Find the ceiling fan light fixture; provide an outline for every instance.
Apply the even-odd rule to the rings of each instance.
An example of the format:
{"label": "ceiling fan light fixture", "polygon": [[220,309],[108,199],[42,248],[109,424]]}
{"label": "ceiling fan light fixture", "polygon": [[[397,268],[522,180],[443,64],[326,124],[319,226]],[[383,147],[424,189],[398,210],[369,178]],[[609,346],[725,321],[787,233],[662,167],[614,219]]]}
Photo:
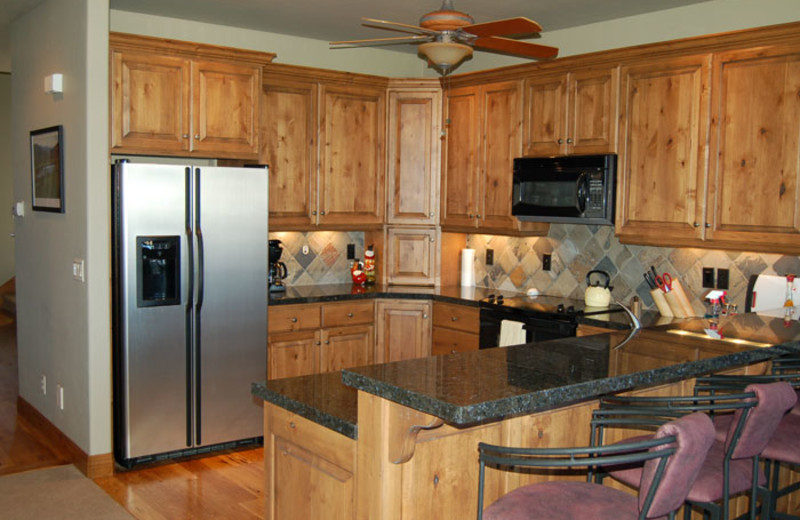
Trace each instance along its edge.
{"label": "ceiling fan light fixture", "polygon": [[451,42],[430,42],[428,43],[420,44],[418,48],[419,54],[424,56],[437,67],[445,71],[454,67],[463,60],[472,55],[473,49],[468,45]]}

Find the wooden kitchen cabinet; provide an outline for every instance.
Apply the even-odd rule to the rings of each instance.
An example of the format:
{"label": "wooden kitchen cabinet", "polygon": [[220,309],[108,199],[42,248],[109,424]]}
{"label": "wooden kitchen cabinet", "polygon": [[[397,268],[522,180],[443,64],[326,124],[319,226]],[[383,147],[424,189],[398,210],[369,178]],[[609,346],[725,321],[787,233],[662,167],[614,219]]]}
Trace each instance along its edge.
{"label": "wooden kitchen cabinet", "polygon": [[111,153],[254,159],[258,157],[259,133],[259,94],[261,87],[261,67],[272,60],[273,54],[239,50],[117,33],[110,33]]}
{"label": "wooden kitchen cabinet", "polygon": [[616,234],[622,242],[666,246],[687,244],[702,238],[706,162],[709,120],[709,98],[711,54],[666,59],[658,58],[622,67],[621,76],[622,104],[621,108],[620,155],[618,166]]}
{"label": "wooden kitchen cabinet", "polygon": [[579,68],[569,72],[540,75],[525,79],[524,138],[524,154],[528,156],[545,156],[575,154],[599,154],[616,152],[619,90],[619,69],[616,65],[598,68]]}
{"label": "wooden kitchen cabinet", "polygon": [[433,305],[433,331],[431,355],[440,355],[477,350],[479,349],[479,308],[437,301]]}
{"label": "wooden kitchen cabinet", "polygon": [[429,356],[431,347],[431,301],[390,300],[378,300],[376,304],[376,321],[377,337],[375,363],[384,363]]}
{"label": "wooden kitchen cabinet", "polygon": [[274,379],[340,370],[351,367],[374,364],[374,307],[371,301],[270,306],[268,320],[268,379]]}
{"label": "wooden kitchen cabinet", "polygon": [[730,248],[796,255],[800,253],[800,148],[800,44],[793,44],[725,52],[714,54],[712,72],[711,147],[704,240]]}
{"label": "wooden kitchen cabinet", "polygon": [[260,126],[263,140],[259,161],[270,165],[270,225],[272,230],[373,229],[382,226],[385,212],[385,165],[384,152],[386,79],[294,66],[273,64],[265,68],[261,100],[263,107]]}
{"label": "wooden kitchen cabinet", "polygon": [[447,91],[445,103],[445,120],[446,142],[443,157],[442,192],[442,227],[444,231],[491,232],[502,234],[546,234],[549,227],[545,224],[521,222],[511,215],[512,178],[513,158],[520,156],[522,151],[522,90],[520,81],[507,81],[480,85],[453,88]]}
{"label": "wooden kitchen cabinet", "polygon": [[439,234],[436,228],[430,227],[415,228],[397,227],[387,227],[387,245],[386,250],[388,275],[387,280],[390,285],[406,285],[429,286],[435,285],[437,274],[437,247]]}

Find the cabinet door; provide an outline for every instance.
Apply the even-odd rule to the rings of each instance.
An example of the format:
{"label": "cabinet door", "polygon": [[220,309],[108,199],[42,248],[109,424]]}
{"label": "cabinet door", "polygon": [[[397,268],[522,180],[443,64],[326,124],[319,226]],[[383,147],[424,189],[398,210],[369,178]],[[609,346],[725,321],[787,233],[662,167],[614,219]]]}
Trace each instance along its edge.
{"label": "cabinet door", "polygon": [[618,113],[619,81],[619,67],[609,69],[587,70],[570,73],[569,89],[567,147],[568,152],[576,154],[599,154],[616,152]]}
{"label": "cabinet door", "polygon": [[709,207],[714,209],[708,216],[707,239],[728,243],[744,249],[790,254],[800,254],[800,165],[798,158],[800,146],[800,46],[790,46],[722,53],[714,56],[712,120],[718,123],[714,129],[710,180]]}
{"label": "cabinet door", "polygon": [[271,334],[268,339],[268,379],[277,379],[305,375],[309,375],[317,372],[317,360],[320,341],[320,332],[316,330],[277,334]]}
{"label": "cabinet door", "polygon": [[440,170],[440,149],[441,95],[439,91],[389,91],[388,158],[387,168],[388,190],[388,203],[387,224],[410,224],[433,225],[437,223],[437,207]]}
{"label": "cabinet door", "polygon": [[618,164],[618,175],[616,233],[622,242],[658,245],[690,245],[702,238],[703,202],[708,136],[708,120],[710,55],[701,55],[660,60],[622,68],[621,155]]}
{"label": "cabinet door", "polygon": [[481,190],[481,206],[479,210],[479,227],[488,231],[494,229],[502,231],[516,229],[518,220],[511,215],[513,159],[521,155],[522,149],[522,131],[521,90],[519,82],[504,82],[484,86],[482,100],[482,131],[483,141],[481,149],[482,165],[479,185]]}
{"label": "cabinet door", "polygon": [[441,223],[443,227],[454,228],[474,228],[477,224],[475,219],[477,194],[479,127],[478,113],[479,105],[477,87],[466,87],[449,90],[446,95],[445,130],[446,134],[441,191],[442,218]]}
{"label": "cabinet door", "polygon": [[567,134],[567,74],[557,74],[526,79],[525,84],[526,105],[525,110],[525,155],[538,156],[558,155],[564,153],[565,142]]}
{"label": "cabinet door", "polygon": [[436,274],[435,270],[436,262],[436,243],[437,231],[432,228],[392,228],[388,228],[388,245],[387,249],[388,279],[389,284],[408,285],[434,285]]}
{"label": "cabinet door", "polygon": [[378,336],[376,362],[383,363],[429,356],[431,347],[431,302],[391,301],[378,302],[376,309],[376,323]]}
{"label": "cabinet door", "polygon": [[192,150],[200,154],[221,157],[258,158],[258,136],[259,114],[258,107],[261,71],[259,67],[229,63],[208,61],[192,61],[193,108],[192,121]]}
{"label": "cabinet door", "polygon": [[111,147],[113,153],[132,152],[136,153],[149,152],[155,154],[179,154],[189,151],[190,108],[190,69],[188,60],[182,58],[114,51],[112,55],[111,74]]}
{"label": "cabinet door", "polygon": [[261,142],[259,162],[269,165],[269,211],[270,229],[307,229],[316,222],[317,136],[317,85],[313,83],[304,83],[297,81],[281,81],[265,78],[261,96]]}
{"label": "cabinet door", "polygon": [[321,330],[320,362],[321,372],[338,371],[347,368],[374,364],[374,329],[372,325],[357,325],[359,326],[339,327]]}
{"label": "cabinet door", "polygon": [[382,225],[384,212],[384,131],[385,95],[383,89],[360,87],[344,87],[322,84],[322,115],[320,141],[321,145],[319,218],[320,225],[355,224],[361,226]]}

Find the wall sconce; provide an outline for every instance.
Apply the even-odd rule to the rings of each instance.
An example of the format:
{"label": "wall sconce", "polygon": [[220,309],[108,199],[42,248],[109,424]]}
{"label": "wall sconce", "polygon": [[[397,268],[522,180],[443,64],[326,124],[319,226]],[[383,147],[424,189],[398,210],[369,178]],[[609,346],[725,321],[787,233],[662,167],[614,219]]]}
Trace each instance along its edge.
{"label": "wall sconce", "polygon": [[57,73],[56,74],[52,74],[44,78],[44,89],[46,94],[63,93],[63,74]]}

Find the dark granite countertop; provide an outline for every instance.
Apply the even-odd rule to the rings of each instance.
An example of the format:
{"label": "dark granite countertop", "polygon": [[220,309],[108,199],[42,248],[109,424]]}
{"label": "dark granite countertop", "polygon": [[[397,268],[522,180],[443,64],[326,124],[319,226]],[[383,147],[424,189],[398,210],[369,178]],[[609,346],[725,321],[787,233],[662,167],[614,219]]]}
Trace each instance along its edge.
{"label": "dark granite countertop", "polygon": [[612,348],[627,337],[626,331],[526,345],[453,354],[350,369],[342,372],[263,382],[253,384],[253,394],[352,438],[357,438],[357,389],[362,390],[441,418],[454,426],[463,426],[551,409],[595,398],[604,394],[671,382],[721,370],[757,362],[788,353],[800,353],[800,322],[794,320],[785,328],[783,320],[754,314],[744,314],[722,319],[716,340],[706,333],[708,322],[702,319],[682,320],[640,331],[619,349]]}

